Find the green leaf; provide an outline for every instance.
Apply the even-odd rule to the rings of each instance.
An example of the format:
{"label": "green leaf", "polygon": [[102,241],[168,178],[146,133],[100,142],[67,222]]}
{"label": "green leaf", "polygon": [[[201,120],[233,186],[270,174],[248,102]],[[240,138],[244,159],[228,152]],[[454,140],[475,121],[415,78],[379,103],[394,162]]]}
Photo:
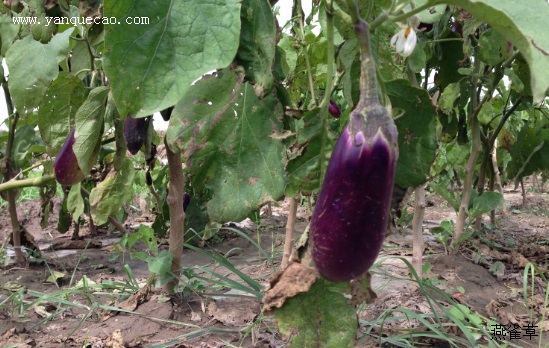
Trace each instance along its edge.
{"label": "green leaf", "polygon": [[4,56],[15,40],[16,39],[20,29],[20,24],[14,24],[11,16],[5,15],[0,15],[0,56]]}
{"label": "green leaf", "polygon": [[354,347],[358,326],[356,310],[349,302],[350,291],[349,282],[332,283],[323,279],[318,279],[308,292],[301,293],[287,300],[282,308],[275,309],[274,313],[280,333],[286,337],[292,336],[291,342],[287,347],[313,348],[318,347],[335,348]]}
{"label": "green leaf", "polygon": [[[447,5],[437,5],[439,6],[434,6],[417,14],[421,23],[426,23],[431,24],[436,22],[440,20],[444,13],[446,9]],[[414,3],[416,7],[422,6],[427,3],[427,0],[415,0]],[[407,12],[411,10],[411,6],[407,5],[406,10]]]}
{"label": "green leaf", "polygon": [[443,112],[447,114],[451,114],[454,109],[454,105],[456,100],[460,95],[460,87],[459,83],[451,83],[445,88],[438,101],[438,106]]}
{"label": "green leaf", "polygon": [[112,172],[107,176],[105,180],[98,184],[90,193],[89,201],[92,218],[97,225],[101,225],[107,221],[109,216],[116,214],[121,208],[133,198],[133,180],[135,175],[135,171],[131,160],[126,158],[119,172]]}
{"label": "green leaf", "polygon": [[[304,124],[302,128],[298,129],[296,142],[292,146],[288,163],[286,167],[288,182],[285,194],[288,196],[296,196],[302,192],[308,194],[318,190],[320,186],[320,155],[322,144],[322,122],[320,109],[314,109],[305,113],[303,117]],[[324,159],[327,164],[336,139],[330,139],[328,136],[325,152],[326,158]]]}
{"label": "green leaf", "polygon": [[504,71],[505,75],[508,77],[511,82],[511,88],[520,93],[524,90],[524,84],[520,78],[515,72],[513,69],[505,68]]}
{"label": "green leaf", "polygon": [[48,146],[48,154],[55,157],[69,133],[72,125],[74,124],[75,116],[78,109],[86,99],[88,92],[81,80],[74,76],[65,72],[60,72],[58,76],[49,86],[40,105],[38,113],[38,125],[41,136],[44,141]]}
{"label": "green leaf", "polygon": [[244,65],[247,77],[252,81],[256,95],[261,98],[270,92],[274,81],[272,71],[275,56],[276,40],[276,32],[275,21],[269,1],[265,0],[243,0],[241,12],[241,25],[240,44],[235,58],[238,64]]}
{"label": "green leaf", "polygon": [[497,31],[491,28],[482,33],[479,40],[479,49],[478,56],[481,61],[491,66],[496,66],[502,62],[512,54],[512,50],[507,48],[507,40]]}
{"label": "green leaf", "polygon": [[[463,46],[462,42],[453,40],[451,41],[436,42],[433,49],[434,53],[428,63],[432,67],[438,68],[434,79],[436,86],[443,90],[450,84],[460,81],[463,76],[457,71],[462,67],[460,63],[464,60]],[[450,32],[445,36],[439,37],[439,39],[461,39],[461,36],[456,33]]]}
{"label": "green leaf", "polygon": [[[139,238],[146,246],[148,251],[152,252],[153,256],[158,254],[158,241],[155,235],[155,230],[148,226],[143,224],[141,224],[138,231],[135,235],[139,236]],[[134,237],[130,236],[128,244],[129,248],[131,248],[135,245],[135,241],[131,239]]]}
{"label": "green leaf", "polygon": [[29,161],[31,156],[30,152],[34,144],[36,144],[40,140],[35,131],[34,126],[28,125],[18,125],[15,132],[14,140],[12,149],[14,169],[17,171],[25,168],[30,165]]}
{"label": "green leaf", "polygon": [[424,48],[424,45],[420,44],[419,43],[408,59],[409,66],[411,70],[415,73],[420,73],[425,67],[426,61],[427,59]]}
{"label": "green leaf", "polygon": [[356,63],[355,59],[359,53],[358,41],[355,36],[345,42],[341,48],[339,56],[345,69],[345,73],[342,78],[343,92],[345,98],[350,107],[353,107],[358,99],[358,93],[359,89],[358,78],[352,78],[360,75],[360,65]]}
{"label": "green leaf", "polygon": [[260,101],[254,93],[251,85],[238,82],[234,73],[227,72],[218,77],[210,77],[197,82],[174,108],[167,133],[168,145],[180,149],[193,176],[193,186],[199,191],[206,188],[212,191],[212,196],[207,205],[208,213],[213,222],[241,221],[261,204],[278,199],[283,195],[285,183],[284,179],[283,148],[281,141],[271,136],[282,130],[281,119],[282,107],[274,97],[268,96]]}
{"label": "green leaf", "polygon": [[278,47],[284,51],[284,56],[286,64],[288,68],[284,73],[286,75],[293,73],[296,67],[297,63],[297,53],[294,45],[295,43],[293,37],[290,36],[284,33],[280,33],[281,37],[280,41],[278,43]]}
{"label": "green leaf", "polygon": [[69,37],[72,31],[68,30],[67,32],[56,34],[49,44],[43,44],[33,39],[32,36],[28,36],[21,40],[15,42],[6,53],[6,61],[10,73],[9,88],[16,108],[22,114],[27,114],[39,106],[48,87],[53,80],[58,76],[59,70],[59,61],[60,57],[66,57],[69,50]]}
{"label": "green leaf", "polygon": [[162,250],[157,257],[149,257],[147,261],[148,263],[148,268],[150,272],[159,275],[165,275],[169,274],[173,257],[172,253],[166,250]]}
{"label": "green leaf", "polygon": [[403,113],[395,122],[398,132],[399,155],[396,173],[395,184],[403,188],[415,187],[425,182],[428,178],[431,166],[435,160],[436,140],[435,126],[436,122],[436,113],[427,92],[423,89],[412,87],[408,80],[395,80],[388,82],[385,86],[395,114]]}
{"label": "green leaf", "polygon": [[74,222],[78,222],[79,218],[84,211],[84,201],[81,194],[81,184],[79,183],[72,186],[68,196],[67,203],[67,207],[68,211],[72,214]]}
{"label": "green leaf", "polygon": [[482,125],[488,125],[493,119],[495,114],[493,105],[494,99],[493,99],[488,102],[483,104],[481,109],[477,117],[478,117],[479,121]]}
{"label": "green leaf", "polygon": [[504,34],[520,51],[530,66],[532,92],[535,100],[541,100],[545,97],[549,84],[549,36],[545,33],[549,33],[549,23],[547,19],[549,15],[549,7],[545,0],[533,0],[526,3],[513,0],[437,0],[436,3],[445,3],[461,7],[477,18],[488,23],[497,31]]}
{"label": "green leaf", "polygon": [[76,122],[75,141],[73,145],[73,150],[78,160],[79,167],[86,176],[89,175],[91,168],[96,161],[99,153],[102,128],[107,96],[110,88],[102,86],[93,89],[89,94],[87,98],[76,113],[75,118]]}
{"label": "green leaf", "polygon": [[534,125],[523,127],[517,137],[516,141],[511,147],[510,152],[512,159],[507,168],[509,176],[519,182],[521,177],[528,176],[541,169],[549,169],[549,129],[540,129]]}
{"label": "green leaf", "polygon": [[142,25],[129,25],[124,22],[106,25],[104,68],[113,90],[113,94],[121,115],[131,114],[135,117],[142,117],[171,106],[183,97],[193,82],[205,73],[214,69],[226,67],[232,62],[238,48],[240,29],[240,2],[236,0],[184,1],[158,1],[138,0],[128,1],[106,0],[104,4],[104,17],[126,18],[147,16],[151,23]]}
{"label": "green leaf", "polygon": [[469,156],[470,151],[470,147],[465,145],[460,145],[456,143],[452,143],[447,146],[446,151],[446,157],[448,164],[454,167],[459,168],[464,167]]}
{"label": "green leaf", "polygon": [[480,196],[476,197],[473,202],[473,207],[470,211],[471,218],[476,218],[482,215],[498,208],[502,206],[505,202],[503,196],[498,192],[489,191],[484,193]]}

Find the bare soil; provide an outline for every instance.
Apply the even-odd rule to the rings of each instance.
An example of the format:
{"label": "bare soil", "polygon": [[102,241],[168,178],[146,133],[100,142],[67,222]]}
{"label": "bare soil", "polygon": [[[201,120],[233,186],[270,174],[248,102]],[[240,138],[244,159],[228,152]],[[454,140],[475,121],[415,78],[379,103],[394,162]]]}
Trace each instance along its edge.
{"label": "bare soil", "polygon": [[[124,265],[128,265],[140,286],[145,286],[149,272],[145,262],[131,259],[129,253],[117,255],[116,246],[122,236],[118,232],[102,230],[92,239],[100,244],[95,248],[53,250],[54,242],[70,240],[71,231],[64,235],[56,231],[57,219],[53,213],[45,230],[40,227],[40,202],[27,200],[18,205],[18,217],[40,246],[44,263],[31,262],[25,268],[15,268],[9,265],[0,270],[0,346],[16,345],[20,347],[142,347],[281,347],[286,342],[278,333],[272,318],[261,316],[261,305],[255,298],[227,289],[211,289],[209,296],[199,296],[190,292],[167,297],[155,288],[138,302],[132,313],[109,311],[107,306],[119,305],[123,299],[111,290],[93,293],[67,291],[85,277],[97,283],[107,280],[122,283],[129,281]],[[509,216],[503,217],[498,213],[495,226],[486,217],[483,235],[468,240],[456,255],[448,255],[444,247],[429,230],[444,220],[455,220],[456,214],[440,197],[428,196],[430,205],[426,210],[424,225],[425,252],[424,261],[432,266],[427,276],[431,278],[437,287],[478,315],[489,318],[502,325],[519,325],[522,329],[528,325],[530,314],[537,320],[542,317],[545,286],[539,274],[535,279],[534,295],[526,306],[523,297],[523,271],[527,262],[536,263],[544,277],[548,275],[549,194],[529,189],[524,207],[520,192],[507,189],[505,193]],[[361,324],[359,339],[371,323],[389,308],[405,307],[419,313],[432,313],[423,292],[409,278],[409,270],[401,258],[411,261],[412,241],[409,228],[403,227],[401,232],[388,237],[379,260],[385,260],[379,268],[373,270],[372,286],[378,298],[360,314]],[[224,229],[203,248],[212,247],[229,256],[229,260],[239,269],[266,287],[273,270],[254,245],[231,230]],[[280,263],[288,205],[286,201],[273,206],[273,216],[262,216],[260,227],[253,223],[230,225],[241,230],[260,243],[267,253],[274,255],[275,265]],[[186,249],[183,258],[184,267],[202,266],[236,280],[232,272],[218,265],[204,254]],[[386,321],[382,333],[379,326],[374,327],[372,334],[393,335],[421,325],[413,320]],[[5,205],[0,211],[0,235],[3,241],[12,228]],[[305,229],[310,213],[304,205],[298,211],[296,240]],[[537,347],[537,336],[533,341],[524,336],[511,341],[518,347]],[[127,228],[138,226],[143,217],[133,212],[126,223]],[[65,275],[57,284],[46,281],[54,270]],[[549,330],[549,321],[539,323],[536,334]],[[91,240],[85,225],[79,232],[85,240]],[[369,337],[362,346],[373,347],[378,345]],[[202,270],[195,268],[196,274],[207,276]],[[63,298],[67,303],[60,303],[52,298]],[[32,302],[41,296],[45,300],[38,303]],[[13,295],[22,289],[20,298]],[[51,294],[51,302],[43,294]],[[251,330],[242,330],[255,323]]]}

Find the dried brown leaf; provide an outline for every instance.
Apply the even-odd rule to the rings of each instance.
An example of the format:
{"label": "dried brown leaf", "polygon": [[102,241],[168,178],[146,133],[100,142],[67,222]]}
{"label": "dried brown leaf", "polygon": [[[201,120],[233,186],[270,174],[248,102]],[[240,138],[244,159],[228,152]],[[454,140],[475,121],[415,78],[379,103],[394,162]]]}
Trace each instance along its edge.
{"label": "dried brown leaf", "polygon": [[266,293],[262,301],[264,305],[263,311],[267,312],[275,308],[280,308],[285,303],[286,299],[293,297],[300,293],[308,291],[315,282],[319,275],[316,269],[297,262],[291,262],[284,271],[277,273],[270,278],[270,288]]}

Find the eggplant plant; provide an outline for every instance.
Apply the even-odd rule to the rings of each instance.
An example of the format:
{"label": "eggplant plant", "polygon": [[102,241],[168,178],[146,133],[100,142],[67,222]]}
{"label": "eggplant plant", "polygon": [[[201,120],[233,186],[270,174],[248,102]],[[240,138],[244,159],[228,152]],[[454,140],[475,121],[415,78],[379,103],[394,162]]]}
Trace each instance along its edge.
{"label": "eggplant plant", "polygon": [[[227,222],[242,220],[268,203],[292,196],[291,212],[298,211],[299,196],[316,197],[307,250],[297,245],[293,253],[291,236],[284,251],[288,267],[279,279],[291,278],[300,291],[275,297],[283,300],[273,306],[281,333],[288,334],[290,346],[354,346],[357,332],[356,305],[366,300],[370,269],[382,247],[394,192],[404,192],[419,187],[417,201],[422,204],[421,188],[428,180],[446,178],[444,172],[461,180],[462,192],[454,198],[457,213],[454,249],[469,226],[465,220],[486,213],[491,195],[481,194],[490,171],[489,153],[500,131],[510,133],[517,139],[513,144],[498,141],[510,154],[498,161],[503,173],[515,179],[547,168],[547,107],[544,101],[549,83],[547,4],[541,0],[524,3],[509,0],[341,1],[325,0],[313,3],[313,12],[305,15],[300,1],[294,0],[290,23],[278,23],[271,2],[246,0],[190,1],[166,3],[141,0],[106,0],[86,9],[65,8],[63,2],[45,5],[40,2],[5,2],[0,5],[0,58],[5,59],[9,73],[0,77],[8,101],[9,131],[0,135],[0,152],[3,162],[40,156],[45,174],[39,179],[25,179],[30,163],[10,174],[8,165],[0,163],[3,180],[0,192],[7,190],[15,249],[20,251],[21,226],[17,220],[15,189],[57,182],[75,187],[86,177],[95,185],[89,191],[90,212],[95,222],[120,224],[143,164],[126,157],[126,149],[135,154],[145,148],[148,169],[146,181],[158,204],[155,234],[170,232],[169,252],[158,261],[160,269],[172,272],[164,290],[172,292],[180,278],[184,236],[190,232],[201,233]],[[97,23],[41,28],[15,24],[14,18],[34,13],[45,17],[73,14],[98,18],[125,18],[149,15],[148,25]],[[88,192],[74,188],[66,208],[77,220]],[[146,117],[158,112],[170,123],[164,137],[145,124]],[[169,165],[158,169],[152,145],[165,146]],[[40,135],[41,141],[26,147],[16,140],[22,138]],[[478,201],[470,191],[478,173]],[[421,216],[417,214],[413,224],[421,227]],[[18,263],[23,264],[22,253],[17,253]]]}

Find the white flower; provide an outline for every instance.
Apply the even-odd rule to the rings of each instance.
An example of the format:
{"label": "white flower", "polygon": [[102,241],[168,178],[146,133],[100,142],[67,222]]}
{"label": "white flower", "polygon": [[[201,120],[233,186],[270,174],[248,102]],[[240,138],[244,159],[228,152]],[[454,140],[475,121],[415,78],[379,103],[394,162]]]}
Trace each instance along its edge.
{"label": "white flower", "polygon": [[417,36],[414,27],[410,25],[408,25],[401,30],[391,38],[390,45],[395,48],[397,53],[401,54],[402,56],[407,57],[412,54],[417,42]]}

